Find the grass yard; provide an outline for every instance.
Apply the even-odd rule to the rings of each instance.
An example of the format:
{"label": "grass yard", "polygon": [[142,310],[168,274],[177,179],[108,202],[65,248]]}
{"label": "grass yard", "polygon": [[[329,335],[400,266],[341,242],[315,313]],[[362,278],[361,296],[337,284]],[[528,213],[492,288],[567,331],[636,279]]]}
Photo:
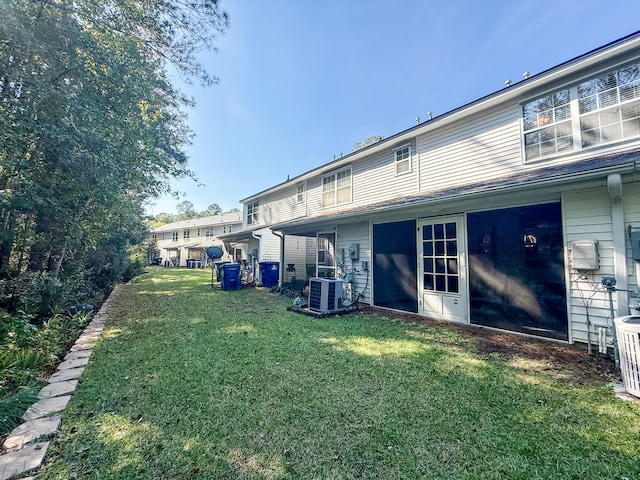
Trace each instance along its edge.
{"label": "grass yard", "polygon": [[258,288],[228,292],[210,289],[210,271],[166,269],[146,274],[124,288],[112,309],[104,338],[98,346],[64,415],[60,433],[53,443],[46,467],[38,474],[39,479],[459,479],[640,479],[640,405],[619,401],[604,383],[575,384],[532,364],[479,353],[473,337],[461,331],[361,314],[317,320],[285,310],[292,301]]}

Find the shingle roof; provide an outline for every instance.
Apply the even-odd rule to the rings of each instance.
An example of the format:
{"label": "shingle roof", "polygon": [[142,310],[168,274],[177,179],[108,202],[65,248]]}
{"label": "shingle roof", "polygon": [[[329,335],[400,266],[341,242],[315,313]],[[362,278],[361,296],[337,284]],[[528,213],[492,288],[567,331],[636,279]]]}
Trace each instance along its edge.
{"label": "shingle roof", "polygon": [[384,211],[457,199],[467,196],[475,196],[518,188],[523,189],[532,188],[541,184],[558,183],[575,181],[593,174],[600,174],[604,175],[610,170],[619,170],[625,167],[634,167],[636,161],[640,161],[640,149],[635,149],[621,154],[607,155],[573,162],[560,165],[544,166],[485,181],[395,198],[362,206],[330,211],[315,215],[273,225],[272,230],[281,231],[331,219],[338,219],[377,213]]}

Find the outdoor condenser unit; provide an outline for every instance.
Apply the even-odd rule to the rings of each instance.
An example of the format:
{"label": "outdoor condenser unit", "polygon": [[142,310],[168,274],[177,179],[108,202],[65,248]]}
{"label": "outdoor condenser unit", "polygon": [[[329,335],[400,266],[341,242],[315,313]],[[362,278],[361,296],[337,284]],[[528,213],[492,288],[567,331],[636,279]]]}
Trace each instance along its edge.
{"label": "outdoor condenser unit", "polygon": [[343,282],[339,279],[327,278],[318,278],[314,277],[309,280],[309,309],[325,312],[339,309],[339,300],[342,295]]}

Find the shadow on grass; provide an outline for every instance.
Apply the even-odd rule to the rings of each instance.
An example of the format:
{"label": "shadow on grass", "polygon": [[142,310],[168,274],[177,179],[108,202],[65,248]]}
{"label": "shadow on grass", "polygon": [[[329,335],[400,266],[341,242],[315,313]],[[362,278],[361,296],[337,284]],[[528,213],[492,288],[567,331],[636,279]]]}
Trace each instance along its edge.
{"label": "shadow on grass", "polygon": [[[391,479],[420,478],[492,479],[515,478],[635,478],[639,477],[640,409],[615,399],[606,388],[587,386],[573,387],[552,378],[515,368],[498,359],[480,358],[472,353],[473,340],[461,333],[362,314],[318,320],[285,311],[289,301],[260,290],[208,291],[195,273],[172,273],[165,282],[151,282],[153,275],[126,289],[114,307],[108,326],[123,333],[100,343],[67,411],[47,468],[39,478],[200,479],[370,478]],[[169,298],[156,292],[184,292]]]}

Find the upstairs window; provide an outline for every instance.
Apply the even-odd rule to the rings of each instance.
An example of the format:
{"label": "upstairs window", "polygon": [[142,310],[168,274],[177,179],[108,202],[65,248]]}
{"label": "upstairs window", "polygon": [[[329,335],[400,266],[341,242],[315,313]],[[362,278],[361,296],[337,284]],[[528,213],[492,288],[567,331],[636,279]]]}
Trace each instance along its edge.
{"label": "upstairs window", "polygon": [[205,231],[205,238],[210,238],[214,236],[213,229],[214,228],[206,228]]}
{"label": "upstairs window", "polygon": [[190,230],[184,230],[183,233],[183,238],[184,240],[188,240],[190,237]]}
{"label": "upstairs window", "polygon": [[331,174],[324,177],[322,182],[323,190],[323,206],[324,208],[351,202],[352,181],[351,178],[351,169],[350,167]]}
{"label": "upstairs window", "polygon": [[523,105],[523,119],[525,158],[529,160],[551,156],[564,152],[582,149],[640,137],[640,64],[637,63],[604,73],[574,85],[540,97]]}
{"label": "upstairs window", "polygon": [[411,151],[410,146],[406,146],[394,151],[395,167],[396,175],[407,173],[411,171]]}
{"label": "upstairs window", "polygon": [[258,215],[259,203],[260,202],[257,201],[250,203],[247,206],[247,225],[257,224],[258,222]]}
{"label": "upstairs window", "polygon": [[304,184],[300,184],[297,186],[297,190],[296,199],[297,203],[304,203],[305,199],[305,184],[303,183]]}
{"label": "upstairs window", "polygon": [[155,241],[157,240],[157,234],[153,233],[155,234],[152,234],[152,240]]}
{"label": "upstairs window", "polygon": [[178,232],[176,231],[174,232],[172,232],[172,240],[173,242],[177,242],[178,240]]}
{"label": "upstairs window", "polygon": [[635,64],[600,76],[578,84],[578,98],[580,117],[580,128],[583,148],[640,136],[640,64]]}
{"label": "upstairs window", "polygon": [[565,89],[527,103],[523,106],[525,151],[527,160],[530,160],[561,152],[573,150],[573,141],[571,119],[570,99],[569,90]]}

